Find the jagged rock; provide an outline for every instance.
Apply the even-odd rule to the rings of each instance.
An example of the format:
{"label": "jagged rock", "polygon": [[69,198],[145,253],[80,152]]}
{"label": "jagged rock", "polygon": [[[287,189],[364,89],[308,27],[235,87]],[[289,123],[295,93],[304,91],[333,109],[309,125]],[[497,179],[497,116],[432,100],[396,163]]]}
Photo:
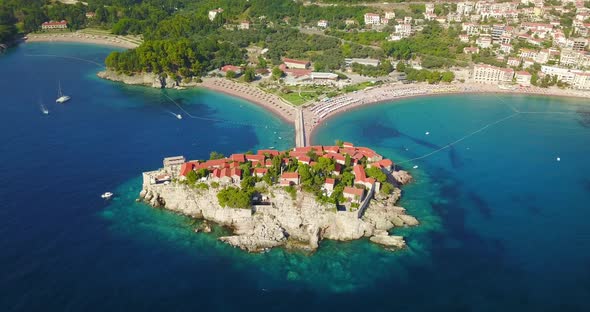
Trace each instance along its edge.
{"label": "jagged rock", "polygon": [[212,231],[211,227],[208,222],[204,221],[196,228],[195,227],[195,232],[198,233],[200,232],[205,233],[209,233]]}
{"label": "jagged rock", "polygon": [[390,248],[397,249],[401,249],[405,247],[406,245],[404,238],[401,236],[391,236],[387,234],[387,232],[383,233],[379,233],[379,235],[375,235],[371,237],[370,236],[370,241]]}
{"label": "jagged rock", "polygon": [[409,226],[415,226],[419,224],[419,221],[414,217],[409,215],[405,215],[399,215],[398,216],[404,223],[405,224]]}
{"label": "jagged rock", "polygon": [[395,181],[397,181],[399,184],[404,185],[412,181],[413,178],[412,177],[408,172],[401,170],[397,171],[393,171],[392,174],[392,175]]}

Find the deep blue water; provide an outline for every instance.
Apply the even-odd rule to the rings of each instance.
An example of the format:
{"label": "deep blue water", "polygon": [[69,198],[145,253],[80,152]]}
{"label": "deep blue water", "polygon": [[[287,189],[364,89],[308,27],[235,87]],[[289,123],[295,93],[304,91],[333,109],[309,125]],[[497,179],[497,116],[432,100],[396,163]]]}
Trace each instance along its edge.
{"label": "deep blue water", "polygon": [[[400,163],[427,154],[513,113],[511,106],[523,112],[550,112],[546,114],[520,114],[488,128],[430,156],[403,164],[417,179],[405,189],[401,205],[422,222],[419,227],[394,231],[407,237],[409,248],[393,254],[363,240],[349,243],[325,242],[314,256],[276,250],[260,255],[249,255],[215,241],[224,230],[216,227],[214,235],[193,234],[194,220],[133,202],[140,188],[140,171],[159,167],[163,156],[182,154],[190,158],[205,158],[212,149],[226,154],[269,147],[288,148],[293,142],[292,126],[246,102],[205,91],[168,91],[125,86],[95,78],[98,65],[111,49],[97,46],[66,44],[26,44],[0,57],[0,72],[4,78],[0,88],[0,171],[4,184],[0,189],[0,311],[219,310],[303,310],[426,311],[491,311],[506,310],[573,311],[588,310],[590,294],[590,227],[585,225],[590,216],[590,164],[587,160],[590,144],[590,107],[583,100],[510,96],[451,96],[415,99],[363,108],[331,119],[318,132],[315,141],[328,144],[339,138],[372,147]],[[72,100],[64,105],[54,104],[58,81]],[[119,197],[108,203],[100,198],[100,193],[113,189]],[[40,114],[40,101],[50,109],[48,117]],[[171,115],[183,113],[182,121]]]}

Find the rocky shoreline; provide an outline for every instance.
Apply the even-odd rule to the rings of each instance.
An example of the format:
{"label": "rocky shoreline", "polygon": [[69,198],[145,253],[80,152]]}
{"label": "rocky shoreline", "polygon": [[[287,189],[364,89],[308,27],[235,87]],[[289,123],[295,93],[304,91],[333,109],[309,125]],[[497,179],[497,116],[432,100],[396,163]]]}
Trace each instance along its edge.
{"label": "rocky shoreline", "polygon": [[[388,231],[395,227],[414,226],[420,224],[416,218],[407,214],[404,208],[395,205],[402,195],[398,186],[391,195],[376,195],[360,219],[357,212],[345,211],[337,211],[332,207],[318,203],[313,196],[304,192],[298,192],[294,200],[282,187],[268,187],[271,205],[255,205],[250,209],[221,207],[216,196],[217,190],[212,188],[198,190],[181,183],[157,184],[150,183],[151,177],[162,172],[145,172],[143,186],[139,199],[154,207],[163,208],[195,218],[213,222],[226,227],[232,231],[232,235],[218,238],[219,240],[249,252],[262,252],[275,247],[280,247],[310,251],[316,250],[323,239],[347,241],[368,237],[370,241],[382,245],[387,249],[396,250],[406,247],[404,237],[389,235]],[[411,177],[407,172],[399,171],[394,177],[400,186],[411,181]],[[207,225],[202,229],[196,229],[196,232],[208,232]]]}

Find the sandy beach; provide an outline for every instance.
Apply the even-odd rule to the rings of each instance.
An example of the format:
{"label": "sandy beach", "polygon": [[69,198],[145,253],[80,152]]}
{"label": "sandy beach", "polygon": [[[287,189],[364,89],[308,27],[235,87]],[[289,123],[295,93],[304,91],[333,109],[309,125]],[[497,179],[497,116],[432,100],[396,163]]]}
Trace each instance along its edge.
{"label": "sandy beach", "polygon": [[222,78],[203,78],[203,82],[197,85],[200,87],[219,92],[244,99],[260,106],[272,112],[287,122],[293,123],[296,115],[296,109],[291,105],[286,103],[276,95],[265,92],[251,85],[237,82]]}
{"label": "sandy beach", "polygon": [[586,98],[590,98],[590,91],[582,91],[569,89],[529,87],[518,87],[511,89],[502,89],[495,85],[489,85],[470,83],[453,84],[431,85],[424,83],[417,84],[388,84],[338,96],[324,101],[319,101],[307,106],[303,111],[304,119],[304,127],[306,142],[310,143],[316,129],[318,125],[339,114],[362,106],[371,105],[416,97],[456,94],[507,94],[530,95]]}
{"label": "sandy beach", "polygon": [[90,34],[78,32],[64,32],[65,33],[32,34],[28,34],[26,42],[70,42],[92,44],[103,45],[129,49],[136,48],[138,44],[127,40],[124,38],[119,36]]}

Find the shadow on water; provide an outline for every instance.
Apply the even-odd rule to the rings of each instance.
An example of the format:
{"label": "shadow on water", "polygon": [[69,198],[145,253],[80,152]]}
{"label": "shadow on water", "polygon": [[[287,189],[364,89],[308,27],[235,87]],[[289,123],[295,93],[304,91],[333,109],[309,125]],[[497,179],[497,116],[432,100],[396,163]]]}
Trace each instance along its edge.
{"label": "shadow on water", "polygon": [[390,123],[386,126],[379,122],[375,123],[361,127],[362,131],[364,137],[376,144],[385,140],[389,140],[392,138],[406,138],[419,145],[433,149],[439,149],[440,146],[419,138],[409,135],[398,130],[397,128],[393,127],[393,123]]}
{"label": "shadow on water", "polygon": [[492,210],[484,199],[476,193],[474,192],[469,192],[467,196],[468,200],[473,203],[478,210],[481,215],[487,219],[491,219],[492,215]]}
{"label": "shadow on water", "polygon": [[452,145],[449,149],[449,159],[451,164],[453,168],[459,168],[463,166],[464,165],[462,160],[460,158],[456,150]]}
{"label": "shadow on water", "polygon": [[582,126],[586,128],[590,128],[590,111],[584,110],[579,110],[576,112],[580,119],[578,123]]}

